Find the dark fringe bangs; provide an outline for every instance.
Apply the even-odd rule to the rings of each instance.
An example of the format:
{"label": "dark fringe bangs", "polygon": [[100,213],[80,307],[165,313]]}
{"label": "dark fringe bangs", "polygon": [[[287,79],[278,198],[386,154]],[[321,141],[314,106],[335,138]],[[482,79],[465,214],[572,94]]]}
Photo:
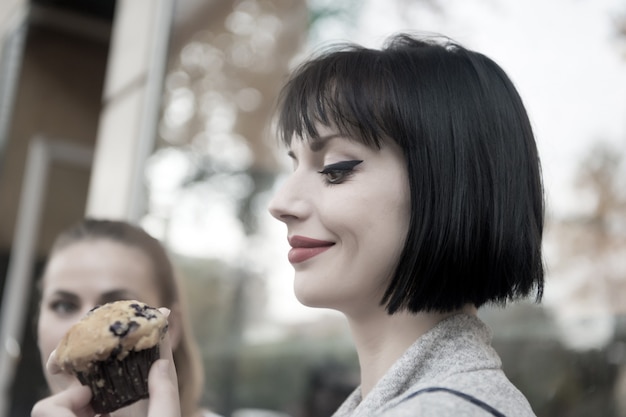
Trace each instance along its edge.
{"label": "dark fringe bangs", "polygon": [[384,103],[389,101],[385,93],[384,80],[379,79],[380,69],[372,70],[373,65],[382,65],[376,51],[353,47],[342,51],[346,53],[329,51],[321,57],[304,64],[298,69],[283,89],[279,104],[278,132],[279,138],[284,144],[289,145],[294,136],[304,140],[315,140],[320,137],[315,125],[319,124],[336,129],[342,135],[354,140],[358,140],[369,146],[380,147],[381,140],[385,135],[383,124],[384,117],[380,113],[382,108],[386,108]]}

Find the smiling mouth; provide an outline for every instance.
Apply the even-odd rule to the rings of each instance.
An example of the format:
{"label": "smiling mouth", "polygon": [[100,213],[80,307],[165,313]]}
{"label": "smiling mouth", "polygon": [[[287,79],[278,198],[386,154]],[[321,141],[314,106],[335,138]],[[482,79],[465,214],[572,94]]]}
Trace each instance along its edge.
{"label": "smiling mouth", "polygon": [[289,263],[295,264],[303,262],[326,251],[328,249],[334,245],[334,242],[325,241],[303,237],[304,236],[295,236],[288,238],[289,243],[292,247],[288,254]]}

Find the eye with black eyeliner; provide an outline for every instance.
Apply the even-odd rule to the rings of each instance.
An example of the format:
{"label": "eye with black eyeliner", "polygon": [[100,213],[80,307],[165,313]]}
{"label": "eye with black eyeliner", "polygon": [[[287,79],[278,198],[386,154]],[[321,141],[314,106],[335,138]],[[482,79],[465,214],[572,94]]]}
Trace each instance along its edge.
{"label": "eye with black eyeliner", "polygon": [[347,161],[343,161],[327,165],[320,171],[317,172],[324,176],[327,183],[330,184],[340,184],[347,178],[351,175],[355,167],[359,164],[363,162],[362,160],[349,160]]}

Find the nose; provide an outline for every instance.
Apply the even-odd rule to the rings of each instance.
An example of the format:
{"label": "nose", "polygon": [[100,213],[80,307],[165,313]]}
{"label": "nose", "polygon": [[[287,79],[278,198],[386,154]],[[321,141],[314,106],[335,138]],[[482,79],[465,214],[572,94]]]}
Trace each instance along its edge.
{"label": "nose", "polygon": [[291,174],[276,191],[269,204],[268,209],[271,215],[278,220],[287,223],[293,220],[302,219],[308,215],[309,207],[306,196],[305,187],[296,181],[295,174]]}
{"label": "nose", "polygon": [[83,308],[83,309],[81,312],[81,318],[85,316],[99,304],[87,303]]}

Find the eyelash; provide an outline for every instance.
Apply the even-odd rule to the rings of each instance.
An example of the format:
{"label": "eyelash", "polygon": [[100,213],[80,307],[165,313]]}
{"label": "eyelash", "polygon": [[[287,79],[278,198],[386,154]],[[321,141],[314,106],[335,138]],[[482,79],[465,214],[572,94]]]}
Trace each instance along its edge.
{"label": "eyelash", "polygon": [[334,185],[342,183],[345,179],[351,175],[353,171],[356,166],[363,162],[362,160],[351,160],[347,161],[343,161],[336,163],[324,166],[324,168],[320,171],[317,172],[325,177],[326,183],[330,185]]}

